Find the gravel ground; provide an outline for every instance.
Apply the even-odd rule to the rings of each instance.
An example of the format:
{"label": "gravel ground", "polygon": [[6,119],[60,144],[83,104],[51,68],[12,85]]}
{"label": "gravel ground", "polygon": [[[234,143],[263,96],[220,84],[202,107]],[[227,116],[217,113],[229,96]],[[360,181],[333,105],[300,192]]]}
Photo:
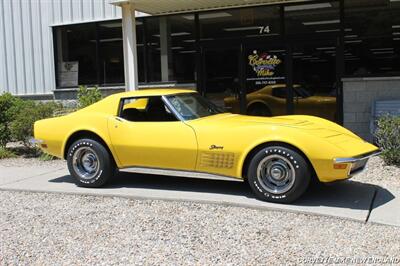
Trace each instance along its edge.
{"label": "gravel ground", "polygon": [[[0,191],[0,265],[41,265],[146,264],[191,264],[204,265],[217,264],[221,265],[232,264],[238,265],[261,264],[297,264],[303,262],[314,262],[313,259],[331,259],[331,262],[343,262],[343,259],[362,258],[392,258],[400,265],[400,228],[380,225],[362,223],[325,217],[206,204],[142,200],[119,198]],[[355,177],[357,181],[374,184],[390,189],[400,189],[400,167],[386,166],[380,158],[376,157],[369,161],[368,170]],[[1,160],[0,164],[4,166],[17,166],[37,164],[60,167],[66,166],[64,160],[45,161],[18,158]]]}
{"label": "gravel ground", "polygon": [[385,164],[383,160],[379,157],[372,157],[368,162],[366,170],[351,179],[359,182],[368,183],[380,186],[390,190],[394,189],[395,190],[400,191],[400,168],[395,166],[389,166]]}
{"label": "gravel ground", "polygon": [[60,168],[61,167],[66,167],[66,161],[64,160],[59,159],[46,161],[39,160],[38,158],[26,158],[19,157],[15,158],[3,159],[0,160],[0,164],[1,166],[10,167],[26,167],[31,165],[40,166],[44,166]]}
{"label": "gravel ground", "polygon": [[157,264],[195,264],[199,265],[222,264],[248,265],[253,264],[298,264],[303,259],[328,258],[338,259],[349,258],[394,258],[400,263],[400,228],[362,223],[332,218],[270,211],[255,210],[238,207],[231,207],[208,204],[138,200],[119,198],[0,191],[0,265],[26,265],[30,264],[41,265],[144,264],[148,265]]}

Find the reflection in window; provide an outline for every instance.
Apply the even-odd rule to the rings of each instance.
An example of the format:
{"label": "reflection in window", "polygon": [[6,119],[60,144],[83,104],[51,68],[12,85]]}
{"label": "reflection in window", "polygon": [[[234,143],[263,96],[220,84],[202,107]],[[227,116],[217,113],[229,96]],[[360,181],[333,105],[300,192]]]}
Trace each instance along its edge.
{"label": "reflection in window", "polygon": [[340,33],[339,1],[332,1],[330,2],[325,2],[309,4],[296,4],[287,6],[284,8],[285,16],[286,34],[315,34],[319,35],[324,34]]}
{"label": "reflection in window", "polygon": [[99,83],[103,85],[116,84],[124,84],[124,66],[123,57],[122,28],[121,21],[116,21],[104,22],[98,24],[99,42],[99,54],[101,58],[101,68],[100,72],[101,74]]}
{"label": "reflection in window", "polygon": [[254,37],[279,35],[281,33],[280,20],[280,6],[266,6],[264,7],[248,8],[229,10],[201,13],[199,15],[201,30],[201,38],[204,40],[208,40],[224,38]]}
{"label": "reflection in window", "polygon": [[97,73],[98,67],[96,53],[97,46],[96,43],[96,25],[91,23],[92,24],[69,25],[71,26],[61,27],[56,29],[57,43],[58,82],[58,86],[63,87],[75,87],[82,84],[97,84]]}
{"label": "reflection in window", "polygon": [[400,2],[396,1],[382,0],[374,0],[370,1],[344,1],[345,19],[344,23],[347,30],[346,37],[350,37],[356,38],[380,35],[395,35],[395,32],[399,32],[400,24]]}
{"label": "reflection in window", "polygon": [[194,35],[194,15],[179,15],[175,16],[168,16],[168,22],[170,30],[169,38],[171,39],[170,44],[170,52],[171,50],[169,61],[170,62],[169,75],[171,81],[184,82],[193,82],[195,79],[195,58]]}
{"label": "reflection in window", "polygon": [[160,23],[158,17],[149,17],[145,19],[144,24],[146,34],[147,50],[147,74],[148,82],[157,82],[161,81],[161,74],[160,39]]}
{"label": "reflection in window", "polygon": [[360,76],[383,75],[400,75],[400,41],[397,41],[390,38],[379,38],[365,39],[352,42],[347,42],[345,45],[345,76]]}
{"label": "reflection in window", "polygon": [[367,76],[400,75],[400,2],[383,0],[375,0],[373,1],[345,1],[345,26],[346,30],[345,39],[345,51],[344,55],[345,65],[345,76]]}

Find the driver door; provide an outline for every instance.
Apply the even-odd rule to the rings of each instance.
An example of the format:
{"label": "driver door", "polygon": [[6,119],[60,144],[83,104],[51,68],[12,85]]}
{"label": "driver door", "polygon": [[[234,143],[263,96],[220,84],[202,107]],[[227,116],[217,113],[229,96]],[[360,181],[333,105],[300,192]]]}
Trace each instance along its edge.
{"label": "driver door", "polygon": [[[148,106],[152,101],[145,97],[137,98],[122,99],[121,108],[119,116],[110,118],[108,125],[112,144],[116,152],[118,158],[123,167],[139,167],[160,168],[180,170],[194,170],[195,168],[197,153],[197,143],[195,134],[192,128],[176,118],[172,114],[165,105],[161,107]],[[152,110],[157,110],[155,117]],[[162,101],[156,101],[161,105]]]}

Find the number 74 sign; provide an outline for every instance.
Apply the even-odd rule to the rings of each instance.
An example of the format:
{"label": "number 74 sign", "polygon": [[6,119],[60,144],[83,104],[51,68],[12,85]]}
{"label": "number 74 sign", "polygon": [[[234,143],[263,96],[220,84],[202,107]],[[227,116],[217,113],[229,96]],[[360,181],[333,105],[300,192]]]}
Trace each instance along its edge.
{"label": "number 74 sign", "polygon": [[261,26],[260,29],[259,33],[261,34],[270,33],[270,26]]}

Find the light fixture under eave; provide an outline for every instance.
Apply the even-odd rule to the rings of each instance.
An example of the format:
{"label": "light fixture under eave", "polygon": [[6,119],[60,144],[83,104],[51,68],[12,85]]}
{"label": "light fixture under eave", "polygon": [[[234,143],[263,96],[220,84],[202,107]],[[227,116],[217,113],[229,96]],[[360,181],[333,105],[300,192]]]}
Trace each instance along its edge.
{"label": "light fixture under eave", "polygon": [[395,52],[393,51],[374,51],[373,54],[392,54]]}
{"label": "light fixture under eave", "polygon": [[361,40],[349,40],[345,41],[345,43],[360,43],[363,41]]}
{"label": "light fixture under eave", "polygon": [[314,21],[302,22],[302,24],[307,26],[314,25],[319,25],[332,24],[336,24],[340,23],[340,20],[338,19],[334,19],[336,20],[328,20],[318,21]]}
{"label": "light fixture under eave", "polygon": [[[231,17],[232,15],[232,14],[225,12],[216,12],[212,13],[209,13],[199,14],[199,19],[211,19],[216,18]],[[188,20],[194,20],[194,15],[183,15],[182,17]]]}
{"label": "light fixture under eave", "polygon": [[334,50],[337,48],[335,47],[317,47],[316,50]]}
{"label": "light fixture under eave", "polygon": [[[196,41],[193,39],[186,39],[188,40],[183,40],[183,42],[189,43],[193,43]],[[201,38],[200,41],[207,41],[214,40],[214,38]]]}
{"label": "light fixture under eave", "polygon": [[381,51],[394,50],[394,48],[389,47],[387,48],[375,48],[369,49],[372,51]]}
{"label": "light fixture under eave", "polygon": [[[169,49],[173,50],[177,50],[184,49],[184,47],[172,47]],[[161,48],[156,48],[156,50],[161,50]]]}
{"label": "light fixture under eave", "polygon": [[319,59],[315,60],[310,60],[310,62],[328,62],[328,60],[324,59]]}
{"label": "light fixture under eave", "polygon": [[[102,23],[98,24],[101,26],[99,27],[112,28],[122,28],[122,22],[111,22],[107,23]],[[137,25],[139,25],[137,21],[136,24]]]}
{"label": "light fixture under eave", "polygon": [[[122,41],[122,38],[109,38],[107,39],[99,39],[99,42],[102,43],[109,42]],[[96,40],[90,40],[90,42],[96,42]]]}
{"label": "light fixture under eave", "polygon": [[287,51],[283,49],[279,49],[277,50],[269,50],[270,53],[277,53],[283,52]]}
{"label": "light fixture under eave", "polygon": [[232,31],[241,31],[256,30],[256,29],[259,30],[263,27],[261,26],[251,26],[247,27],[241,27],[225,28],[222,30],[227,31],[229,32]]}
{"label": "light fixture under eave", "polygon": [[329,3],[317,3],[315,4],[309,4],[301,5],[287,6],[283,9],[286,11],[296,11],[307,10],[314,9],[329,8],[333,6]]}
{"label": "light fixture under eave", "polygon": [[327,29],[325,30],[316,30],[317,33],[334,32],[338,32],[341,30],[339,29]]}
{"label": "light fixture under eave", "polygon": [[[174,37],[177,36],[182,36],[191,35],[191,33],[187,32],[178,32],[174,33],[172,33],[169,35]],[[156,37],[160,37],[160,35],[158,34],[156,34],[152,36]]]}

